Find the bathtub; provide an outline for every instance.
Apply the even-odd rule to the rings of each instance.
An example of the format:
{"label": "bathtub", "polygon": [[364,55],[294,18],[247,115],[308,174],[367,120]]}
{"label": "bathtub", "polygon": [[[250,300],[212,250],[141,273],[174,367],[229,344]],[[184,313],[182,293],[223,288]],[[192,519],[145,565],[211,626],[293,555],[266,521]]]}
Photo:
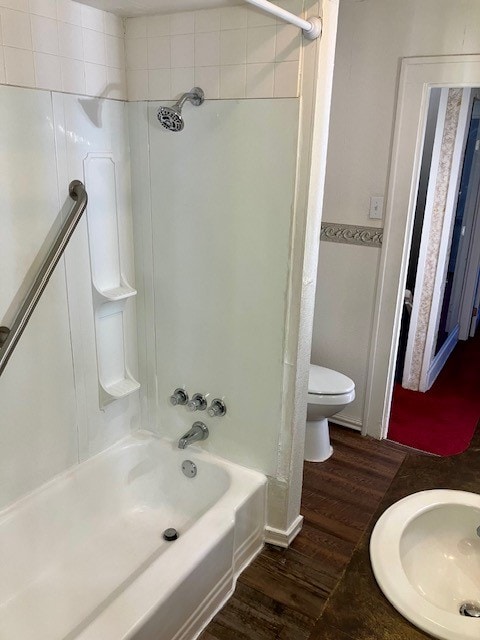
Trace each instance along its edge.
{"label": "bathtub", "polygon": [[[195,446],[180,451],[175,443],[159,439],[147,432],[138,432],[108,450],[64,473],[0,513],[0,640],[193,640],[233,591],[236,577],[263,546],[266,478],[260,474],[211,456]],[[180,468],[185,459],[197,464],[197,476],[186,477]],[[164,530],[172,527],[179,532],[178,540],[167,542],[161,537]]]}

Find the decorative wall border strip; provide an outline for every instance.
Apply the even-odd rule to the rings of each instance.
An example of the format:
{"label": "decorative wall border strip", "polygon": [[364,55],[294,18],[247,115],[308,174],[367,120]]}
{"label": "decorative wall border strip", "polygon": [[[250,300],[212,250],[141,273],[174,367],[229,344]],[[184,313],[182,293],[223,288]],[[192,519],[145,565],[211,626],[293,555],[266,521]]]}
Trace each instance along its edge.
{"label": "decorative wall border strip", "polygon": [[324,222],[322,222],[320,240],[330,242],[350,244],[361,246],[367,246],[381,248],[383,240],[383,228]]}

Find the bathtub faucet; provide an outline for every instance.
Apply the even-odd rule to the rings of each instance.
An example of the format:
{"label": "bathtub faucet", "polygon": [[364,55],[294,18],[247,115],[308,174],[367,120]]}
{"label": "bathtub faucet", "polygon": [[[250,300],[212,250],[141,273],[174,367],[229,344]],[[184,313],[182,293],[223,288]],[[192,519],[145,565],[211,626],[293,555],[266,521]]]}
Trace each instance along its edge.
{"label": "bathtub faucet", "polygon": [[204,423],[198,421],[193,424],[191,429],[185,434],[181,437],[178,443],[178,448],[184,449],[190,444],[196,441],[204,440],[208,437],[209,433],[208,429]]}

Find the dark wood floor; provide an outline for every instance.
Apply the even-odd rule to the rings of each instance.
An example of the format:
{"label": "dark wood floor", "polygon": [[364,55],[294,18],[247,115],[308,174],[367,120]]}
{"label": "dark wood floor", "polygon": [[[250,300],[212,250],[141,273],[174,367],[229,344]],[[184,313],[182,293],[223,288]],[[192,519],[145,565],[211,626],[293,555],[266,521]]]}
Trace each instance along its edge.
{"label": "dark wood floor", "polygon": [[201,636],[201,640],[307,640],[319,637],[314,628],[328,598],[339,582],[364,532],[406,455],[405,450],[393,443],[365,438],[350,430],[332,426],[331,433],[334,454],[330,460],[322,464],[305,463],[302,509],[304,527],[288,550],[268,546],[244,572],[239,578],[234,595],[215,617]]}
{"label": "dark wood floor", "polygon": [[456,456],[444,457],[431,456],[410,450],[373,517],[365,534],[357,547],[339,584],[329,599],[320,618],[309,640],[427,640],[432,637],[425,633],[402,617],[389,602],[378,587],[370,565],[369,544],[371,529],[382,513],[392,505],[407,496],[418,492],[447,487],[452,490],[480,493],[480,477],[478,472],[480,457],[480,422],[467,452]]}

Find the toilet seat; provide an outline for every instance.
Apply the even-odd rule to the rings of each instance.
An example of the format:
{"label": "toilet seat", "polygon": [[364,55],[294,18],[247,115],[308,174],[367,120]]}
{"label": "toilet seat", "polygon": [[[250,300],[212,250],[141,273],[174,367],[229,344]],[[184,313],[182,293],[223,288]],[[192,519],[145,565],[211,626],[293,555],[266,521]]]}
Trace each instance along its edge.
{"label": "toilet seat", "polygon": [[316,404],[321,404],[329,406],[332,405],[337,405],[348,404],[355,399],[355,393],[354,389],[348,393],[340,394],[330,394],[308,393],[308,403],[315,405]]}
{"label": "toilet seat", "polygon": [[322,402],[326,400],[328,404],[334,404],[327,401],[329,396],[351,396],[351,393],[354,392],[355,386],[354,382],[349,378],[343,374],[333,370],[317,365],[310,364],[308,389],[309,401],[312,396],[312,403],[320,403],[320,399],[315,400],[315,396],[322,396]]}

